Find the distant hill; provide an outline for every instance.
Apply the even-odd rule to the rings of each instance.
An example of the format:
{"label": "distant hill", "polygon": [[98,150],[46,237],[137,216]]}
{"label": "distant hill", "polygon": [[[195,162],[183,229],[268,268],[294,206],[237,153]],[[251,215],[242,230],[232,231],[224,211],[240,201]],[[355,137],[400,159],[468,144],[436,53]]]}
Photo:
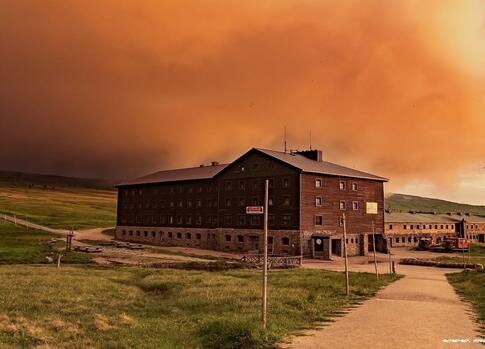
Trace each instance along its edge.
{"label": "distant hill", "polygon": [[111,227],[115,225],[116,213],[116,198],[117,194],[112,182],[104,180],[76,178],[15,172],[0,171],[0,213],[10,214],[40,224],[56,228],[74,228]]}
{"label": "distant hill", "polygon": [[385,209],[391,208],[390,209],[406,211],[412,210],[424,212],[435,212],[439,213],[456,212],[468,213],[485,216],[485,206],[472,205],[453,202],[437,199],[416,196],[403,194],[393,193],[385,197]]}
{"label": "distant hill", "polygon": [[84,188],[108,190],[114,190],[115,181],[96,179],[92,179],[69,177],[53,175],[36,174],[8,171],[0,171],[0,185],[3,186],[25,187],[42,189],[71,188]]}

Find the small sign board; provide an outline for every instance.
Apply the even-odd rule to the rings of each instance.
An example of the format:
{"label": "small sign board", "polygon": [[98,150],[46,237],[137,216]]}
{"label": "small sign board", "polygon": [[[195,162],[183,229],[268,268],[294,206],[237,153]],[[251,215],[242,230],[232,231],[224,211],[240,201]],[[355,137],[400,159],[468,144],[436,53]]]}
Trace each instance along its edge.
{"label": "small sign board", "polygon": [[366,202],[366,213],[369,214],[377,214],[378,212],[378,206],[377,202]]}
{"label": "small sign board", "polygon": [[246,209],[246,214],[251,214],[255,215],[260,214],[264,214],[264,206],[247,206]]}

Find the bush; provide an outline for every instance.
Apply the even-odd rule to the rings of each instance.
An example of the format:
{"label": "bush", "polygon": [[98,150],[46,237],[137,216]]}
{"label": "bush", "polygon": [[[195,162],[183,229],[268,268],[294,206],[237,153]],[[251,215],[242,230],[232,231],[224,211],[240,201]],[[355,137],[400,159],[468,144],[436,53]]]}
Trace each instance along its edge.
{"label": "bush", "polygon": [[229,321],[212,321],[201,328],[200,332],[203,348],[212,349],[243,349],[266,348],[276,348],[277,338],[260,329],[256,329],[255,326],[247,322],[237,321],[233,320]]}

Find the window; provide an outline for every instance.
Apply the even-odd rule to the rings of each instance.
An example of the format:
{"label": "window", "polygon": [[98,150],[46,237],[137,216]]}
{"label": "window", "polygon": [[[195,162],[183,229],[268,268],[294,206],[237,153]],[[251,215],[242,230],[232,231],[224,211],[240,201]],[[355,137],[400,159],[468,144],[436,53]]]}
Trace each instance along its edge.
{"label": "window", "polygon": [[289,180],[286,178],[284,178],[282,182],[282,187],[284,188],[288,188],[289,186]]}
{"label": "window", "polygon": [[245,205],[245,200],[244,199],[240,199],[239,204],[240,207],[244,207]]}
{"label": "window", "polygon": [[393,225],[391,224],[389,224],[389,230],[392,230],[393,229]]}
{"label": "window", "polygon": [[225,185],[225,191],[232,191],[232,182],[226,182]]}
{"label": "window", "polygon": [[155,239],[156,234],[153,230],[151,233],[153,239],[154,237]]}
{"label": "window", "polygon": [[344,181],[340,181],[339,184],[340,191],[341,190],[346,190],[346,183]]}
{"label": "window", "polygon": [[201,240],[201,234],[200,233],[196,233],[196,238],[197,240]]}
{"label": "window", "polygon": [[226,199],[225,204],[226,202],[226,207],[231,207],[232,203],[232,200],[230,199]]}
{"label": "window", "polygon": [[182,224],[183,222],[183,217],[181,216],[177,216],[177,224]]}
{"label": "window", "polygon": [[268,204],[269,206],[273,206],[273,198],[269,197],[271,198],[268,198]]}
{"label": "window", "polygon": [[420,229],[420,225],[418,223],[417,228],[418,229]]}
{"label": "window", "polygon": [[317,188],[321,188],[322,186],[322,180],[320,179],[316,179],[315,182],[315,187]]}
{"label": "window", "polygon": [[268,244],[273,244],[273,238],[274,237],[270,236],[268,238]]}
{"label": "window", "polygon": [[339,226],[341,226],[341,228],[344,224],[343,217],[339,217]]}
{"label": "window", "polygon": [[410,229],[413,230],[414,229],[414,225],[410,225]]}
{"label": "window", "polygon": [[245,189],[245,183],[244,181],[240,181],[239,184],[239,189],[242,191],[246,190]]}
{"label": "window", "polygon": [[192,224],[192,216],[187,216],[186,219],[187,224],[190,224],[188,225]]}
{"label": "window", "polygon": [[239,235],[238,234],[237,239],[239,243],[243,243],[244,241],[244,236],[243,235]]}
{"label": "window", "polygon": [[196,223],[197,225],[201,225],[202,223],[202,216],[198,215],[197,217],[196,215]]}
{"label": "window", "polygon": [[137,230],[136,235],[139,236],[141,235],[139,230],[138,232]]}
{"label": "window", "polygon": [[269,226],[274,226],[275,224],[275,215],[269,215],[268,218],[268,222]]}
{"label": "window", "polygon": [[182,234],[180,233],[181,232],[177,233],[177,238],[180,239],[182,238]]}
{"label": "window", "polygon": [[171,238],[173,237],[173,233],[172,232],[168,232],[168,237]]}
{"label": "window", "polygon": [[399,237],[396,237],[396,243],[399,243],[399,239],[400,241]]}
{"label": "window", "polygon": [[259,201],[257,197],[254,197],[253,200],[253,205],[258,205],[259,203]]}
{"label": "window", "polygon": [[231,235],[227,235],[229,234],[225,235],[225,241],[227,242],[231,242]]}
{"label": "window", "polygon": [[353,244],[354,243],[354,239],[352,237],[351,239],[351,243]]}
{"label": "window", "polygon": [[227,226],[228,225],[232,224],[232,216],[230,215],[225,215],[224,218],[224,222]]}
{"label": "window", "polygon": [[283,201],[283,205],[286,206],[290,206],[290,199],[289,197],[285,197]]}
{"label": "window", "polygon": [[406,230],[407,229],[407,225],[403,225],[403,229]]}
{"label": "window", "polygon": [[411,237],[408,237],[408,241],[410,244],[411,240]]}
{"label": "window", "polygon": [[124,229],[122,232],[122,235],[126,235],[126,231]]}
{"label": "window", "polygon": [[238,215],[237,218],[237,224],[240,225],[244,225],[246,224],[245,215]]}
{"label": "window", "polygon": [[187,203],[187,207],[190,208],[191,208],[193,203],[192,204],[192,200],[188,200]]}
{"label": "window", "polygon": [[198,208],[202,207],[202,201],[199,199],[196,200],[196,205]]}
{"label": "window", "polygon": [[170,201],[170,207],[174,207],[175,206],[174,201]]}
{"label": "window", "polygon": [[319,207],[322,206],[322,197],[317,196],[315,199],[315,206]]}
{"label": "window", "polygon": [[316,226],[320,226],[323,225],[323,216],[319,215],[316,215],[315,218],[315,224]]}
{"label": "window", "polygon": [[340,201],[339,206],[341,211],[342,210],[346,210],[346,202],[344,201]]}
{"label": "window", "polygon": [[260,216],[258,215],[251,215],[251,225],[258,225],[260,220]]}
{"label": "window", "polygon": [[186,239],[191,239],[191,233],[186,233]]}
{"label": "window", "polygon": [[282,226],[287,226],[291,224],[291,215],[282,215]]}
{"label": "window", "polygon": [[273,179],[269,179],[268,182],[268,186],[269,188],[273,188],[274,187],[274,183]]}
{"label": "window", "polygon": [[353,210],[358,210],[359,206],[357,201],[353,201],[352,206]]}
{"label": "window", "polygon": [[178,207],[179,206],[181,209],[183,206],[183,201],[179,201]]}
{"label": "window", "polygon": [[358,184],[354,182],[352,184],[352,189],[353,191],[357,191],[358,189]]}

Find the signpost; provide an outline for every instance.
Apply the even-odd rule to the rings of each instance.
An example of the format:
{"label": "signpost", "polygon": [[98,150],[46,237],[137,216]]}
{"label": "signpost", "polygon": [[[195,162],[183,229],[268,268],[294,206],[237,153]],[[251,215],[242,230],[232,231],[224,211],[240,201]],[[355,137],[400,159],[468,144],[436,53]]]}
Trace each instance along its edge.
{"label": "signpost", "polygon": [[246,214],[253,215],[264,215],[264,221],[263,244],[263,267],[262,294],[261,315],[261,319],[263,328],[266,328],[267,322],[267,291],[268,269],[268,221],[269,187],[269,180],[265,180],[264,195],[264,206],[246,206]]}
{"label": "signpost", "polygon": [[[375,225],[374,218],[372,218],[372,230],[373,248],[374,262],[376,277],[378,280],[379,276],[377,262],[376,250],[375,229]],[[366,213],[369,214],[376,215],[378,212],[378,207],[377,202],[367,202],[366,205]]]}

